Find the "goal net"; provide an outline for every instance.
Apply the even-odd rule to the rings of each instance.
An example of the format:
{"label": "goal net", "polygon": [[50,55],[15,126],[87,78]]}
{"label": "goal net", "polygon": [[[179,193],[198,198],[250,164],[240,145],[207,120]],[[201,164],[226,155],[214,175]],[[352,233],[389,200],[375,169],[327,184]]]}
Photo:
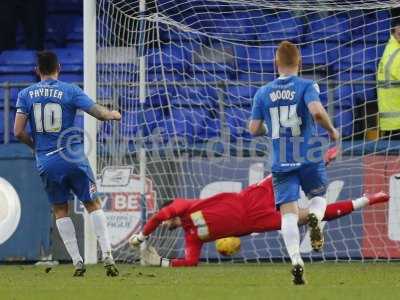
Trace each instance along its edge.
{"label": "goal net", "polygon": [[[302,253],[304,257],[312,260],[393,259],[400,257],[400,222],[398,217],[400,205],[396,177],[399,172],[398,141],[394,133],[379,136],[376,75],[378,63],[389,38],[393,11],[400,2],[365,0],[361,1],[251,0],[207,1],[155,0],[151,1],[99,0],[97,4],[97,102],[122,112],[122,121],[99,123],[97,129],[97,165],[99,184],[116,258],[128,262],[138,260],[138,254],[127,246],[128,235],[140,231],[142,221],[150,217],[163,203],[176,197],[203,198],[220,192],[237,191],[261,179],[270,172],[270,145],[266,137],[252,138],[247,129],[253,95],[259,87],[275,78],[274,54],[277,44],[284,40],[295,42],[301,50],[302,58],[301,75],[314,80],[319,84],[321,100],[342,136],[342,157],[327,169],[330,182],[327,197],[329,202],[358,198],[365,193],[390,190],[392,197],[388,205],[378,205],[358,211],[325,225],[326,246],[321,254],[312,253],[303,231]],[[243,237],[241,252],[230,261],[267,261],[284,260],[287,254],[279,231]],[[183,232],[159,228],[150,241],[164,257],[183,256]],[[206,262],[226,260],[217,254],[211,242],[203,247],[202,258]],[[319,127],[318,134],[326,137],[326,132]]]}

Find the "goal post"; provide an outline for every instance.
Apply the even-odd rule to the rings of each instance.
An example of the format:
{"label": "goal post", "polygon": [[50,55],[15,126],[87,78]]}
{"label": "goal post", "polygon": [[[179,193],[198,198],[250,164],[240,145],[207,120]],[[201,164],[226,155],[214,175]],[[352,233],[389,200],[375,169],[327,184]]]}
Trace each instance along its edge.
{"label": "goal post", "polygon": [[[96,27],[96,0],[86,0],[83,2],[84,8],[84,46],[84,91],[90,98],[96,101]],[[97,174],[97,145],[96,141],[97,129],[97,120],[88,114],[84,114],[84,149],[95,178]],[[88,213],[85,210],[84,215],[84,259],[86,264],[93,264],[97,263],[97,240],[92,227]]]}
{"label": "goal post", "polygon": [[[85,75],[88,70],[97,75],[94,82],[85,76],[85,89],[93,88],[99,102],[121,111],[122,122],[103,122],[90,131],[96,142],[95,157],[89,158],[100,179],[99,188],[104,191],[103,200],[116,259],[129,262],[138,260],[138,253],[128,247],[127,240],[131,234],[140,231],[144,219],[156,211],[163,203],[176,197],[195,198],[206,197],[219,192],[238,191],[270,173],[270,143],[265,137],[252,138],[247,129],[253,97],[258,88],[277,77],[274,61],[275,51],[280,41],[289,40],[297,44],[302,54],[301,75],[318,82],[321,100],[341,133],[343,156],[328,169],[330,181],[327,197],[330,202],[357,198],[365,193],[391,189],[399,168],[396,158],[400,145],[394,136],[378,137],[376,79],[377,66],[389,36],[392,18],[391,10],[400,6],[399,1],[337,1],[305,1],[259,0],[190,1],[156,0],[152,1],[100,0],[94,1],[97,25],[96,36],[92,32],[95,20],[85,28],[85,52],[92,54],[87,62],[85,53]],[[302,241],[302,254],[310,260],[400,259],[398,224],[392,221],[400,204],[391,200],[390,206],[378,205],[325,224],[326,247],[321,255],[311,253],[308,239]],[[242,238],[242,252],[231,261],[269,261],[282,260],[287,257],[279,231]],[[183,233],[159,228],[149,241],[163,255],[169,257],[183,255]],[[211,243],[204,247],[201,258],[208,262],[222,260]],[[113,168],[104,182],[103,168]],[[326,132],[318,127],[318,135],[327,136]],[[131,167],[131,173],[123,171],[124,166]],[[128,180],[120,180],[126,175]]]}

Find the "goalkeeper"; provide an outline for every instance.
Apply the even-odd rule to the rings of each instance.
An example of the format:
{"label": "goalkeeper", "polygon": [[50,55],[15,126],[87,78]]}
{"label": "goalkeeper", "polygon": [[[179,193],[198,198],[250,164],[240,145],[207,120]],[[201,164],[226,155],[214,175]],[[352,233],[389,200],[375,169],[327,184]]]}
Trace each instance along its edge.
{"label": "goalkeeper", "polygon": [[[242,236],[257,232],[262,232],[280,230],[281,226],[281,213],[276,209],[271,175],[260,182],[250,186],[238,193],[221,193],[206,199],[198,200],[178,198],[165,203],[164,207],[149,220],[145,225],[142,233],[134,235],[130,238],[130,245],[138,246],[162,223],[171,230],[182,227],[185,233],[185,257],[180,259],[171,259],[161,258],[151,246],[142,252],[142,259],[146,265],[151,265],[168,267],[197,266],[203,243],[217,240],[221,238],[233,236]],[[378,203],[387,202],[389,198],[387,194],[380,192],[353,200],[339,201],[327,206],[323,220],[328,221],[344,216],[360,208]],[[308,209],[299,209],[299,225],[307,224]]]}

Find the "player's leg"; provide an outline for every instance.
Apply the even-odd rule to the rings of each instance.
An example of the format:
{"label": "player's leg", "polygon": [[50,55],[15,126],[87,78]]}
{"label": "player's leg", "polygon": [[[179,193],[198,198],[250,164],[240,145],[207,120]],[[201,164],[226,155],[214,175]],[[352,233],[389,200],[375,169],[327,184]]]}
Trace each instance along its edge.
{"label": "player's leg", "polygon": [[283,237],[287,251],[291,260],[293,266],[292,270],[293,280],[293,284],[304,284],[305,282],[303,277],[304,269],[304,263],[300,254],[300,235],[298,225],[298,210],[297,199],[299,199],[299,193],[300,183],[298,178],[297,171],[285,173],[273,173],[273,181],[277,206],[280,208],[281,216],[281,233]]}
{"label": "player's leg", "polygon": [[74,176],[70,176],[69,179],[70,184],[73,191],[83,204],[88,212],[90,217],[93,229],[99,243],[102,253],[102,257],[107,276],[118,276],[119,274],[112,255],[111,244],[107,227],[107,222],[99,200],[97,199],[96,186],[90,170],[87,166],[84,168],[79,168],[74,172]]}
{"label": "player's leg", "polygon": [[83,202],[84,205],[89,214],[95,234],[100,245],[102,253],[102,257],[107,276],[118,276],[119,272],[115,264],[112,254],[111,248],[111,244],[107,227],[107,222],[99,200],[97,199],[93,201],[87,201]]}
{"label": "player's leg", "polygon": [[302,188],[310,201],[309,212],[307,219],[310,231],[310,238],[312,247],[315,251],[319,251],[323,248],[324,240],[323,232],[321,228],[320,224],[324,216],[327,204],[326,200],[324,196],[326,192],[327,184],[327,178],[325,166],[323,162],[310,164],[303,167],[300,172],[300,180]]}
{"label": "player's leg", "polygon": [[49,179],[49,174],[45,173],[41,175],[41,176],[49,201],[52,205],[56,221],[56,225],[67,251],[71,258],[75,267],[74,276],[83,276],[86,270],[81,256],[79,250],[76,235],[75,228],[71,218],[69,216],[68,200],[70,200],[72,196],[70,193],[68,188],[64,184]]}
{"label": "player's leg", "polygon": [[[354,200],[344,200],[340,201],[327,205],[323,219],[323,221],[329,221],[348,215],[354,211],[368,206],[386,202],[389,200],[389,196],[383,192],[378,192],[361,197]],[[299,209],[299,225],[307,224],[307,217],[309,213],[309,209],[308,208],[304,209]]]}
{"label": "player's leg", "polygon": [[76,235],[75,228],[71,218],[69,217],[68,212],[69,208],[67,203],[63,204],[53,204],[53,210],[56,220],[56,224],[60,235],[63,241],[68,253],[72,259],[75,270],[73,276],[78,277],[83,276],[86,271],[86,269],[79,251]]}

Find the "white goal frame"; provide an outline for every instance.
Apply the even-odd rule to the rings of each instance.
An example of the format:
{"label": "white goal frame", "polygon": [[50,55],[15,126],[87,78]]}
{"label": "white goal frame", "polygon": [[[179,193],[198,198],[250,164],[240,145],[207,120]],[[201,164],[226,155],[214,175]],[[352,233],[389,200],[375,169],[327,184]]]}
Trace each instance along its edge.
{"label": "white goal frame", "polygon": [[[83,35],[84,41],[83,45],[84,57],[84,91],[92,100],[96,102],[96,0],[85,0],[83,4],[84,17],[83,15],[84,29]],[[95,178],[97,174],[96,140],[97,128],[96,130],[97,120],[91,116],[85,113],[84,116],[84,149]],[[84,259],[86,264],[97,264],[97,242],[96,237],[92,229],[88,213],[85,210],[84,217]]]}

